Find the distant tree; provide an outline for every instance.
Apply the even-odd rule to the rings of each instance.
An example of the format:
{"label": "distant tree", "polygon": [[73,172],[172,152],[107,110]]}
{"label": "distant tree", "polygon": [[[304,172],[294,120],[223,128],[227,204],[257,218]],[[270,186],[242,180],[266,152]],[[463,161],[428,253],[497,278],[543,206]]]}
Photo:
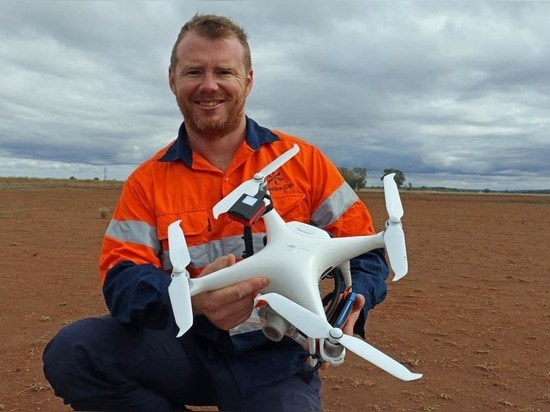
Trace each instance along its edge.
{"label": "distant tree", "polygon": [[366,168],[354,167],[353,169],[349,169],[345,167],[342,167],[338,169],[348,184],[356,191],[365,188],[367,183],[367,172]]}
{"label": "distant tree", "polygon": [[381,181],[387,175],[393,173],[395,173],[394,179],[396,182],[398,187],[402,187],[406,179],[404,174],[401,170],[397,169],[389,168],[388,169],[384,169],[384,173],[382,177],[381,176]]}

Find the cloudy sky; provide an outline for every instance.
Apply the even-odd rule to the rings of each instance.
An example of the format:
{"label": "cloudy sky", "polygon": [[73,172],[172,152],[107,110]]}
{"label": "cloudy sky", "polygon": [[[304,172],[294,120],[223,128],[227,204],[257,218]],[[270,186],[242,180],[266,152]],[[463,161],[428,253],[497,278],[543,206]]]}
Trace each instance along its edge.
{"label": "cloudy sky", "polygon": [[0,176],[103,178],[123,180],[140,163],[174,138],[182,118],[166,82],[169,54],[181,26],[196,12],[225,14],[244,26],[250,36],[255,82],[247,104],[247,114],[265,126],[295,134],[319,146],[340,167],[366,167],[369,185],[379,186],[383,168],[399,168],[414,187],[429,186],[500,190],[550,189],[550,2],[326,1],[103,1],[37,1],[1,0],[0,5]]}

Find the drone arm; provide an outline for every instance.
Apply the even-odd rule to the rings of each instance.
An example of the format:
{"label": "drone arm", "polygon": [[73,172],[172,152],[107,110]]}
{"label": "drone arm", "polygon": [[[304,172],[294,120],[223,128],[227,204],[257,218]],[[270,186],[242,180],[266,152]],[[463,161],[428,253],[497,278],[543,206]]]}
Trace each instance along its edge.
{"label": "drone arm", "polygon": [[210,274],[196,278],[190,279],[190,295],[193,296],[206,291],[211,291],[223,288],[231,285],[257,276],[261,276],[269,262],[272,258],[262,253],[258,253],[253,255],[246,259],[234,265],[224,267]]}

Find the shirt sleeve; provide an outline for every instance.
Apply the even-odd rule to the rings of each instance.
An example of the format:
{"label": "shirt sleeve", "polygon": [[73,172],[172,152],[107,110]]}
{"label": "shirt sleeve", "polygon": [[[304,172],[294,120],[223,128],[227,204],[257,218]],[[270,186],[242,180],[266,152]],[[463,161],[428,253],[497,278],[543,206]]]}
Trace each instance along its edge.
{"label": "shirt sleeve", "polygon": [[384,300],[387,293],[387,288],[386,281],[389,273],[389,269],[385,257],[384,249],[375,249],[350,260],[350,268],[352,276],[352,287],[354,292],[362,294],[366,301],[359,318],[355,324],[354,329],[354,333],[359,335],[365,339],[365,327],[368,311]]}
{"label": "shirt sleeve", "polygon": [[122,323],[142,327],[176,330],[168,292],[168,287],[171,281],[168,273],[162,269],[161,255],[162,249],[158,238],[150,191],[144,188],[140,180],[131,175],[125,183],[111,221],[104,237],[100,253],[99,270],[105,304],[112,316]]}
{"label": "shirt sleeve", "polygon": [[103,293],[106,304],[112,316],[122,323],[142,327],[157,329],[164,329],[177,332],[168,292],[168,287],[170,283],[170,277],[154,266],[149,264],[143,264],[137,265],[130,261],[123,261],[108,270],[103,287]]}

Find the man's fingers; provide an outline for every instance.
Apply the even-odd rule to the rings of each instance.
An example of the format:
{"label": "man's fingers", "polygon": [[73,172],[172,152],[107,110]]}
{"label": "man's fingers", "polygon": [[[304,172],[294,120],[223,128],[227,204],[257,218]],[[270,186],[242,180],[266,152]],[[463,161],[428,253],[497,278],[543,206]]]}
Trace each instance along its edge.
{"label": "man's fingers", "polygon": [[363,308],[364,305],[366,301],[364,296],[360,294],[357,294],[356,298],[353,305],[353,309],[354,311],[358,311]]}
{"label": "man's fingers", "polygon": [[[227,330],[246,320],[252,311],[255,297],[258,291],[269,285],[269,278],[262,276],[257,276],[216,290],[204,292],[194,296],[192,300],[194,313],[206,315],[218,328]],[[206,266],[199,276],[200,277],[208,275],[226,267],[232,266],[236,261],[234,254],[230,254],[225,256],[220,257],[213,262]]]}
{"label": "man's fingers", "polygon": [[252,278],[238,283],[232,286],[237,290],[234,296],[238,299],[255,294],[258,291],[268,286],[269,284],[269,278],[264,276],[260,276],[258,277]]}
{"label": "man's fingers", "polygon": [[250,315],[253,309],[255,293],[260,289],[268,285],[269,281],[267,277],[256,277],[227,287],[210,292],[205,292],[207,298],[204,302],[203,310],[206,315],[218,328],[226,330],[230,329],[245,321]]}
{"label": "man's fingers", "polygon": [[218,258],[213,262],[206,266],[204,270],[200,273],[199,277],[204,276],[234,264],[236,260],[233,254],[228,255],[224,256]]}
{"label": "man's fingers", "polygon": [[351,311],[345,324],[343,328],[343,332],[349,335],[353,335],[354,326],[359,317],[361,309],[362,309],[365,303],[365,298],[362,294],[357,294],[356,298],[353,304]]}
{"label": "man's fingers", "polygon": [[235,302],[245,298],[253,300],[257,292],[265,287],[269,285],[269,278],[262,276],[261,277],[257,277],[243,281],[237,283],[222,289],[215,291],[217,300],[228,303]]}

